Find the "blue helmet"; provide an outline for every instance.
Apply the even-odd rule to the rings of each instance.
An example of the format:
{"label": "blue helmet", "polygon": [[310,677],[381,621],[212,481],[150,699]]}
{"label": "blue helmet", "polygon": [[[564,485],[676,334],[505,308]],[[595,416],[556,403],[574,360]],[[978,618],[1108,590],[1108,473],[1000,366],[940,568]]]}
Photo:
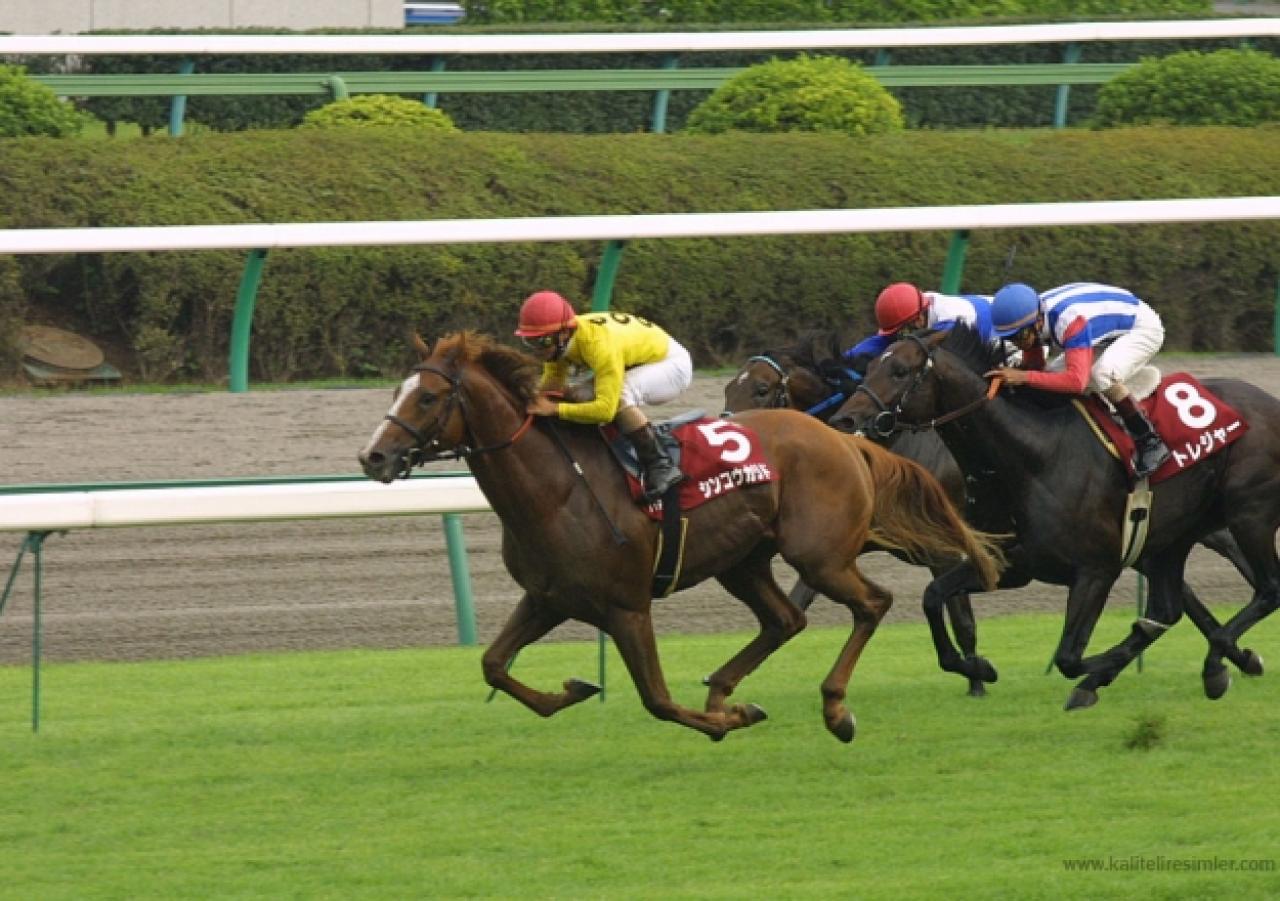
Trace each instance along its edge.
{"label": "blue helmet", "polygon": [[1029,326],[1034,325],[1041,310],[1039,295],[1034,289],[1024,283],[1011,283],[1003,287],[995,294],[991,310],[994,334],[999,337],[1009,337]]}

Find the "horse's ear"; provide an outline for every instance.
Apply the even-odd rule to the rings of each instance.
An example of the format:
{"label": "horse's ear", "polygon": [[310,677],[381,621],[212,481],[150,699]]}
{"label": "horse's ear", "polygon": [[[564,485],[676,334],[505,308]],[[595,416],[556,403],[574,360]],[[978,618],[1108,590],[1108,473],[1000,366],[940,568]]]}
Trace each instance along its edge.
{"label": "horse's ear", "polygon": [[430,355],[430,347],[423,339],[420,334],[415,331],[412,335],[411,340],[412,346],[422,359],[427,359]]}

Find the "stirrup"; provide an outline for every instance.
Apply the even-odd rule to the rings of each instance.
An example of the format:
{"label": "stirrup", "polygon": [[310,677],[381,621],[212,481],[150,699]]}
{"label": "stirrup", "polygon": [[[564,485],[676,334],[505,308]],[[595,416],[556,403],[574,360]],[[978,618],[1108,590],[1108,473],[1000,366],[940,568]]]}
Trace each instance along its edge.
{"label": "stirrup", "polygon": [[1168,447],[1161,441],[1159,444],[1148,449],[1139,449],[1135,456],[1134,465],[1135,474],[1139,479],[1147,477],[1154,473],[1170,458],[1171,454]]}
{"label": "stirrup", "polygon": [[[669,490],[685,480],[686,476],[681,470],[673,465],[658,485],[652,487],[645,483],[644,500],[651,503],[662,498]],[[648,471],[643,475],[648,476]]]}

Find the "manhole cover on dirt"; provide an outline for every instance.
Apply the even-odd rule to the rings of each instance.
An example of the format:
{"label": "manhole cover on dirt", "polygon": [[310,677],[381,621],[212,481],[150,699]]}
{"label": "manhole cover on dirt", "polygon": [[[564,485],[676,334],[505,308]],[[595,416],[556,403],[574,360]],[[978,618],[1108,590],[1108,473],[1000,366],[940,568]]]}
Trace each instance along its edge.
{"label": "manhole cover on dirt", "polygon": [[92,369],[104,363],[104,353],[92,342],[76,334],[50,326],[30,325],[22,329],[23,353],[38,362],[67,369]]}

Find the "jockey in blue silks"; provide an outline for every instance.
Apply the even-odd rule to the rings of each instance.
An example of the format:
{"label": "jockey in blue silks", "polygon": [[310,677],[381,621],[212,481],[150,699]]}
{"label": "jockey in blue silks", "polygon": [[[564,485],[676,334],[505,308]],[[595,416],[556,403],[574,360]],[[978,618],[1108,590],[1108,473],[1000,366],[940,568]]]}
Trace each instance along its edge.
{"label": "jockey in blue silks", "polygon": [[842,353],[844,360],[861,376],[870,360],[879,355],[904,332],[926,328],[949,329],[959,322],[968,324],[987,342],[998,340],[994,333],[991,311],[992,297],[982,295],[949,295],[936,292],[923,292],[914,284],[902,282],[889,285],[877,297],[874,313],[880,330]]}

